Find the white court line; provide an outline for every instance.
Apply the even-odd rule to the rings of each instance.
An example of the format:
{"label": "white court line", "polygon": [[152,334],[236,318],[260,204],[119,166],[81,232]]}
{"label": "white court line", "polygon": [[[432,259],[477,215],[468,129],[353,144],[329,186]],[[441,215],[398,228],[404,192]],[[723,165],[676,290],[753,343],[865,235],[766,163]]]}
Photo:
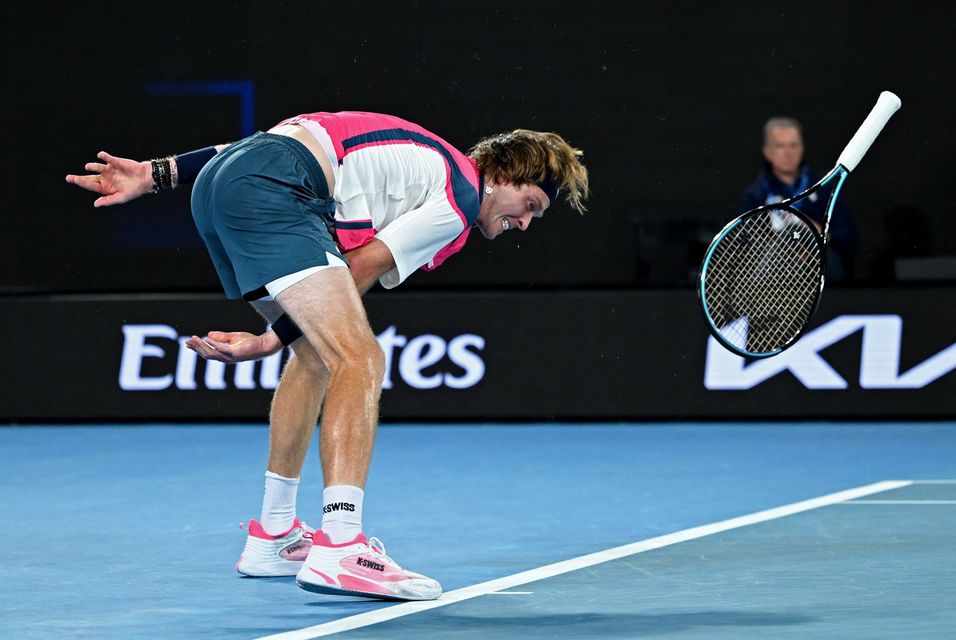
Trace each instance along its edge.
{"label": "white court line", "polygon": [[474,598],[629,556],[734,529],[764,522],[911,485],[912,480],[878,482],[714,523],[708,524],[586,555],[445,593],[438,600],[401,603],[302,629],[262,637],[257,640],[309,640],[375,624],[385,621]]}
{"label": "white court line", "polygon": [[937,485],[956,484],[956,479],[936,479],[934,480],[916,480],[910,481],[916,485]]}
{"label": "white court line", "polygon": [[855,500],[848,501],[842,504],[853,505],[857,504],[868,505],[950,505],[956,505],[956,500]]}

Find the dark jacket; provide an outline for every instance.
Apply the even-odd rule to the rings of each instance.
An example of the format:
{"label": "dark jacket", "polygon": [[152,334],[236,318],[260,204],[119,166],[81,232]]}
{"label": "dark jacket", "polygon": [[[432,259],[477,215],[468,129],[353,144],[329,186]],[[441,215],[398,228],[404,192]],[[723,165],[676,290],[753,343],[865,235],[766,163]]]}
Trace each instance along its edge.
{"label": "dark jacket", "polygon": [[[803,166],[794,185],[788,185],[775,176],[765,162],[765,166],[755,181],[748,185],[741,194],[739,205],[740,212],[744,212],[762,205],[781,201],[798,194],[813,185],[820,177],[807,166]],[[830,230],[831,240],[830,248],[838,256],[829,255],[827,259],[833,262],[835,258],[840,261],[839,269],[828,269],[828,277],[839,279],[852,274],[853,259],[858,242],[858,232],[852,217],[842,198],[837,199],[832,217]],[[809,197],[793,206],[823,226],[827,203],[834,185],[826,185]]]}

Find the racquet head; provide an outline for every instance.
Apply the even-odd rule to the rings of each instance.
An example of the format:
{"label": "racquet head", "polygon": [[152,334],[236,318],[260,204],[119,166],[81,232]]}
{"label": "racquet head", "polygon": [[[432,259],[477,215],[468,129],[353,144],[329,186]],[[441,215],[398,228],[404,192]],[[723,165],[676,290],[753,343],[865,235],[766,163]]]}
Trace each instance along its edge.
{"label": "racquet head", "polygon": [[759,358],[775,355],[794,343],[813,316],[824,284],[825,243],[811,221],[797,209],[784,205],[764,205],[732,220],[715,238],[708,249],[699,273],[698,292],[704,316],[712,335],[727,348],[741,356]]}
{"label": "racquet head", "polygon": [[[780,203],[764,205],[737,217],[716,236],[707,250],[699,273],[698,294],[705,319],[713,336],[728,349],[742,356],[758,358],[772,356],[793,345],[810,321],[819,302],[824,283],[826,242],[835,201],[845,178],[858,164],[890,118],[900,107],[900,99],[892,92],[883,92],[869,114],[841,154],[836,166],[820,181],[805,191]],[[837,181],[828,199],[822,236],[808,218],[793,206],[832,181]]]}

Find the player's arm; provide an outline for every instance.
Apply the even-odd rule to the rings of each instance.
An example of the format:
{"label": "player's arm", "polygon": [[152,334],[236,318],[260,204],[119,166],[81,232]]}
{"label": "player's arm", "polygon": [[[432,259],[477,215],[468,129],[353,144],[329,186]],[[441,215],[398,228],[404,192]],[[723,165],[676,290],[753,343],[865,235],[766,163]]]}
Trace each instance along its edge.
{"label": "player's arm", "polygon": [[420,207],[401,216],[376,234],[375,238],[387,247],[393,258],[393,267],[379,275],[379,281],[385,288],[390,289],[397,286],[418,269],[432,265],[432,261],[441,250],[454,241],[466,230],[466,223],[442,193]]}
{"label": "player's arm", "polygon": [[94,207],[110,206],[127,202],[148,193],[154,193],[162,189],[172,189],[182,185],[191,184],[205,164],[229,144],[221,144],[174,156],[142,162],[113,156],[104,151],[97,154],[99,161],[85,164],[85,170],[93,173],[86,175],[67,175],[65,181],[101,195],[94,202]]}
{"label": "player's arm", "polygon": [[349,264],[349,269],[358,290],[362,296],[385,274],[396,267],[396,263],[390,248],[382,241],[374,237],[368,244],[362,246],[346,252],[345,257]]}

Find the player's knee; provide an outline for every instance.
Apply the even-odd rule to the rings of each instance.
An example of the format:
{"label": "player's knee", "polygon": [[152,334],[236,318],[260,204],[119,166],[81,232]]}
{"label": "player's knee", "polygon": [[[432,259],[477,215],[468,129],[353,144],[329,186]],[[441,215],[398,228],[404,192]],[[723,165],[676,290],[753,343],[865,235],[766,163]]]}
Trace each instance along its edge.
{"label": "player's knee", "polygon": [[321,383],[329,378],[329,372],[324,362],[312,348],[308,347],[294,350],[293,355],[290,359],[287,367],[301,369],[305,374]]}
{"label": "player's knee", "polygon": [[381,384],[385,368],[385,359],[380,347],[372,334],[367,337],[355,340],[341,349],[327,364],[333,376],[345,373],[363,378],[369,384]]}
{"label": "player's knee", "polygon": [[384,354],[379,344],[373,337],[372,342],[369,346],[369,350],[367,356],[368,365],[370,370],[370,374],[375,383],[380,385],[384,377],[386,364]]}
{"label": "player's knee", "polygon": [[376,384],[380,384],[384,376],[385,364],[385,360],[384,355],[377,341],[372,335],[369,340],[363,341],[361,352],[358,356],[356,364],[362,367],[372,383]]}

